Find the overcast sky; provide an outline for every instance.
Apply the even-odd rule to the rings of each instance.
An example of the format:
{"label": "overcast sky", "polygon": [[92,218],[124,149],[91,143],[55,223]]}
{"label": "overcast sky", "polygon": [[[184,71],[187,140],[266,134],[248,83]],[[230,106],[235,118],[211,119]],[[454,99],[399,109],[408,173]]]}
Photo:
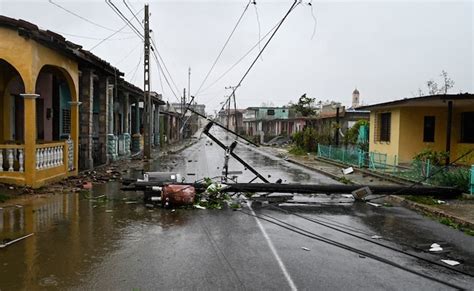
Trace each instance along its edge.
{"label": "overcast sky", "polygon": [[[420,88],[426,92],[426,81],[432,78],[440,82],[439,74],[445,69],[456,84],[451,93],[474,92],[474,29],[473,24],[474,8],[473,1],[313,1],[310,7],[304,0],[289,16],[236,93],[238,107],[258,106],[265,102],[280,106],[296,100],[304,93],[319,100],[334,100],[350,106],[351,94],[355,87],[360,90],[362,103],[368,104],[415,96]],[[184,1],[150,1],[151,28],[159,50],[181,94],[188,81],[188,67],[191,67],[191,94],[195,94],[248,1],[207,1],[188,0]],[[197,98],[198,102],[205,103],[210,110],[216,109],[229,91],[224,87],[236,85],[257,54],[258,47],[226,76],[209,88],[212,83],[248,51],[259,39],[259,19],[261,36],[267,33],[284,15],[293,1],[269,1],[257,0],[257,5],[250,5],[230,42]],[[89,49],[113,32],[91,24],[64,11],[47,1],[26,1],[0,0],[0,14],[29,21],[44,29],[48,29],[64,35],[68,39]],[[143,66],[140,62],[144,50],[141,41],[127,28],[91,51],[126,73],[125,79],[143,88]],[[58,4],[92,21],[112,30],[118,30],[125,24],[104,1],[71,1],[57,0]],[[153,61],[152,90],[162,92],[157,69]],[[164,97],[171,102],[177,101],[163,79]],[[121,0],[113,1],[129,18],[130,13]],[[143,1],[130,1],[135,12],[143,7]],[[318,23],[312,39],[314,23],[311,7]]]}

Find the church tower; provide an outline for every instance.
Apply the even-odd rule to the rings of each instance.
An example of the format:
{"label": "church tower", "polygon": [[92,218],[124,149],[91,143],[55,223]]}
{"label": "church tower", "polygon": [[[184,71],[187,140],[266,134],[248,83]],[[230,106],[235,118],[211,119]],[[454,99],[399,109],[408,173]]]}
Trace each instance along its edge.
{"label": "church tower", "polygon": [[356,108],[359,107],[359,92],[357,88],[353,91],[352,96],[352,108]]}

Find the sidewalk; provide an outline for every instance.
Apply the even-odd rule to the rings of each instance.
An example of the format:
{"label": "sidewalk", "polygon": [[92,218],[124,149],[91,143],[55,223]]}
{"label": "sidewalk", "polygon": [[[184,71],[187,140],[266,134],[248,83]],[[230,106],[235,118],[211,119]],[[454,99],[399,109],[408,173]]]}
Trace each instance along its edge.
{"label": "sidewalk", "polygon": [[[426,197],[423,199],[416,199],[410,200],[411,197],[403,196],[389,196],[385,198],[386,202],[403,206],[437,219],[442,223],[455,228],[469,228],[464,230],[474,236],[474,196],[467,194],[457,199],[448,200],[437,202],[439,201]],[[287,148],[261,147],[266,151],[281,157],[285,157],[287,161],[315,171],[332,178],[337,181],[349,184],[364,185],[411,185],[411,183],[405,181],[394,179],[389,176],[385,176],[380,173],[375,174],[368,171],[355,168],[353,173],[346,175],[343,174],[342,169],[350,167],[334,162],[327,161],[318,158],[313,154],[308,154],[305,156],[298,156],[290,154]]]}

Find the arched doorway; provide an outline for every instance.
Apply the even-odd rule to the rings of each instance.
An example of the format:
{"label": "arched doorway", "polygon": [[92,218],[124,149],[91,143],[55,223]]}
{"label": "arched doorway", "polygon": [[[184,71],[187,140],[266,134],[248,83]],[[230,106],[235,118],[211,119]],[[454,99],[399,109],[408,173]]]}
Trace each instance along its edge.
{"label": "arched doorway", "polygon": [[37,135],[37,139],[40,143],[45,142],[57,141],[67,139],[71,134],[71,108],[72,94],[67,73],[60,68],[50,65],[44,65],[40,71],[37,78],[35,92],[40,95],[36,100],[36,113]]}
{"label": "arched doorway", "polygon": [[24,116],[23,99],[20,94],[24,93],[25,91],[24,83],[19,73],[11,64],[0,58],[0,119],[1,123],[0,128],[0,144],[21,144],[24,138],[23,120]]}

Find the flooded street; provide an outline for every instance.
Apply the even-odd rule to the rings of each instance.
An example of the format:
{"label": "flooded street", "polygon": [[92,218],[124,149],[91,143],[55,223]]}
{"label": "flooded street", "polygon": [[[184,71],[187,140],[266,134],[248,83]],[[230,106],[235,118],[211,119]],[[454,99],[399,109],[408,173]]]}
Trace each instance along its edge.
{"label": "flooded street", "polygon": [[[0,210],[0,240],[13,239],[32,233],[34,235],[0,250],[0,290],[68,289],[161,290],[172,289],[338,289],[388,289],[447,290],[447,286],[380,262],[286,230],[274,224],[256,218],[248,214],[268,215],[317,234],[373,253],[422,273],[465,287],[474,286],[472,278],[366,242],[270,207],[244,207],[242,211],[223,210],[147,209],[142,201],[142,192],[122,192],[118,181],[95,186],[90,193],[59,194],[23,201],[22,206],[14,203]],[[288,210],[301,214],[308,218],[321,220],[369,238],[374,234],[383,237],[381,242],[438,262],[443,258],[452,258],[462,262],[458,269],[474,274],[474,238],[400,207],[377,208],[366,204],[354,204],[351,199],[341,196],[317,195],[312,206],[283,206]],[[223,150],[203,136],[198,142],[185,150],[150,165],[150,170],[181,172],[188,182],[221,175],[224,157]],[[239,144],[235,152],[273,182],[280,178],[287,183],[335,183],[333,180],[270,155],[263,150]],[[238,182],[248,182],[254,175],[231,159],[229,170],[244,172],[238,176]],[[435,241],[447,246],[448,253],[430,254],[421,250]],[[214,132],[219,138],[229,143],[221,132]],[[105,195],[107,199],[89,199],[88,195],[95,197]],[[131,170],[129,174],[135,177],[138,173]]]}

